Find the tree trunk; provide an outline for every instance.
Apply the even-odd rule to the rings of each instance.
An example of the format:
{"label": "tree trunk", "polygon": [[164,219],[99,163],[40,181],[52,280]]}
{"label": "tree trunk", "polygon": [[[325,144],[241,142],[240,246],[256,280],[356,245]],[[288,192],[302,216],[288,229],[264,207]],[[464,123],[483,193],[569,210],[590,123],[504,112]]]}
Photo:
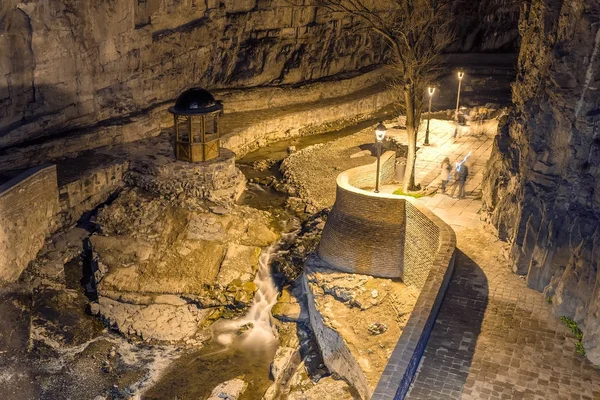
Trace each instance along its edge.
{"label": "tree trunk", "polygon": [[414,88],[410,85],[407,84],[404,89],[404,93],[406,109],[406,124],[408,148],[407,161],[403,185],[403,192],[407,193],[415,187],[415,175],[416,153],[416,138],[417,130],[415,126],[415,115]]}

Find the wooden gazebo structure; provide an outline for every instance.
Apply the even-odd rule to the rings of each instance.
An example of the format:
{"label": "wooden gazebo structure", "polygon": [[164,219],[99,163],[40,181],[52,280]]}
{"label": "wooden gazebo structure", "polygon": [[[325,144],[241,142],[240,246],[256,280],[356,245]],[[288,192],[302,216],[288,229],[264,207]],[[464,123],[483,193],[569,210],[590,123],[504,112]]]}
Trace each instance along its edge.
{"label": "wooden gazebo structure", "polygon": [[220,138],[219,119],[223,109],[221,102],[215,100],[212,94],[203,88],[193,88],[183,92],[178,98],[175,105],[168,110],[174,115],[175,147],[176,159],[195,163],[207,161],[219,157],[220,153]]}

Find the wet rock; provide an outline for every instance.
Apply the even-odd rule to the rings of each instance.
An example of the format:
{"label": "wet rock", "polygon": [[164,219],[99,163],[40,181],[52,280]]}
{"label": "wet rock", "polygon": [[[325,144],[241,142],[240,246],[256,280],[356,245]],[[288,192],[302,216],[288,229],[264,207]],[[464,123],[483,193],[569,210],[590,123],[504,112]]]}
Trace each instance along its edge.
{"label": "wet rock", "polygon": [[273,380],[277,383],[283,378],[290,375],[296,368],[300,361],[300,354],[298,348],[283,347],[279,347],[276,352],[270,370]]}
{"label": "wet rock", "polygon": [[202,323],[211,311],[200,309],[193,305],[176,306],[164,304],[136,305],[118,302],[101,296],[99,302],[100,308],[99,312],[108,323],[110,327],[128,335],[137,336],[146,341],[181,341],[195,337]]}
{"label": "wet rock", "polygon": [[297,322],[306,320],[308,317],[307,313],[303,310],[297,297],[298,296],[304,296],[300,288],[293,290],[290,286],[286,286],[281,292],[277,302],[272,308],[271,312],[274,317],[284,322]]}
{"label": "wet rock", "polygon": [[250,282],[253,280],[258,268],[259,257],[261,252],[261,248],[254,246],[248,246],[231,243],[228,247],[225,257],[222,262],[216,279],[217,283],[223,286],[227,286],[233,281],[237,279],[243,282]]}
{"label": "wet rock", "polygon": [[254,162],[251,164],[252,168],[256,170],[257,171],[265,171],[267,170],[277,163],[277,160],[271,159],[262,159],[264,160],[259,160]]}
{"label": "wet rock", "polygon": [[88,316],[85,311],[88,305],[88,300],[81,292],[73,290],[57,289],[43,286],[34,291],[31,312],[31,339],[45,343],[48,347],[59,348],[66,345],[71,346],[79,345],[99,336],[104,328],[100,322]]}
{"label": "wet rock", "polygon": [[208,400],[237,400],[244,392],[248,388],[248,383],[238,378],[237,378],[224,382],[215,387],[212,392]]}

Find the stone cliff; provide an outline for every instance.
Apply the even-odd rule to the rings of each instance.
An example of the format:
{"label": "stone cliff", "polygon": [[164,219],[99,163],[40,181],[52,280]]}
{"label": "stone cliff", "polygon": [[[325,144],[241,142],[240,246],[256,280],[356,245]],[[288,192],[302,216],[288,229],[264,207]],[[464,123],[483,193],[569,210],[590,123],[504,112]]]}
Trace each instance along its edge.
{"label": "stone cliff", "polygon": [[600,365],[600,275],[598,269],[600,250],[600,140],[599,136],[600,102],[597,85],[600,78],[600,55],[599,2],[591,0],[562,1],[546,0],[531,0],[524,4],[519,27],[522,38],[516,82],[513,87],[514,109],[504,127],[498,134],[484,184],[484,204],[490,213],[490,220],[498,230],[501,237],[512,243],[512,258],[515,272],[525,276],[529,286],[545,293],[556,314],[574,319],[584,331],[583,344],[591,361]]}
{"label": "stone cliff", "polygon": [[[25,2],[5,0],[0,5],[0,149],[43,142],[52,137],[78,134],[89,127],[109,130],[130,124],[133,128],[123,133],[129,141],[157,134],[158,121],[147,116],[155,108],[173,100],[182,89],[192,86],[204,86],[212,89],[291,85],[357,73],[385,62],[385,48],[378,38],[365,31],[353,33],[347,28],[356,22],[346,18],[326,16],[312,7],[295,7],[285,0],[183,0],[179,1],[157,0],[134,1],[114,0],[95,2],[36,0]],[[473,6],[467,0],[460,0],[456,10],[459,39],[452,51],[490,51],[514,48],[516,13],[506,0],[486,0],[484,5]]]}
{"label": "stone cliff", "polygon": [[382,63],[383,47],[366,32],[350,34],[346,27],[351,20],[326,20],[312,7],[293,7],[284,0],[199,1],[195,0],[176,1],[156,0],[139,1],[115,0],[92,2],[37,0],[24,3],[7,0],[0,7],[0,70],[0,148],[96,124],[126,123],[128,119],[175,98],[182,89],[196,84],[213,89],[293,84],[361,70]]}

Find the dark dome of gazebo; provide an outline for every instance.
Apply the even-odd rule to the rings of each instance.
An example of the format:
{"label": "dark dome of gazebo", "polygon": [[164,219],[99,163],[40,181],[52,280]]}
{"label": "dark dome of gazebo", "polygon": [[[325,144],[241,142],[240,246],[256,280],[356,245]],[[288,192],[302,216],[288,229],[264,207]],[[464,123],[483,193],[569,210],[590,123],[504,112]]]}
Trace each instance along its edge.
{"label": "dark dome of gazebo", "polygon": [[176,101],[175,106],[169,108],[169,111],[174,114],[185,115],[199,115],[211,113],[223,110],[221,102],[216,101],[210,92],[202,88],[191,88],[180,94]]}

